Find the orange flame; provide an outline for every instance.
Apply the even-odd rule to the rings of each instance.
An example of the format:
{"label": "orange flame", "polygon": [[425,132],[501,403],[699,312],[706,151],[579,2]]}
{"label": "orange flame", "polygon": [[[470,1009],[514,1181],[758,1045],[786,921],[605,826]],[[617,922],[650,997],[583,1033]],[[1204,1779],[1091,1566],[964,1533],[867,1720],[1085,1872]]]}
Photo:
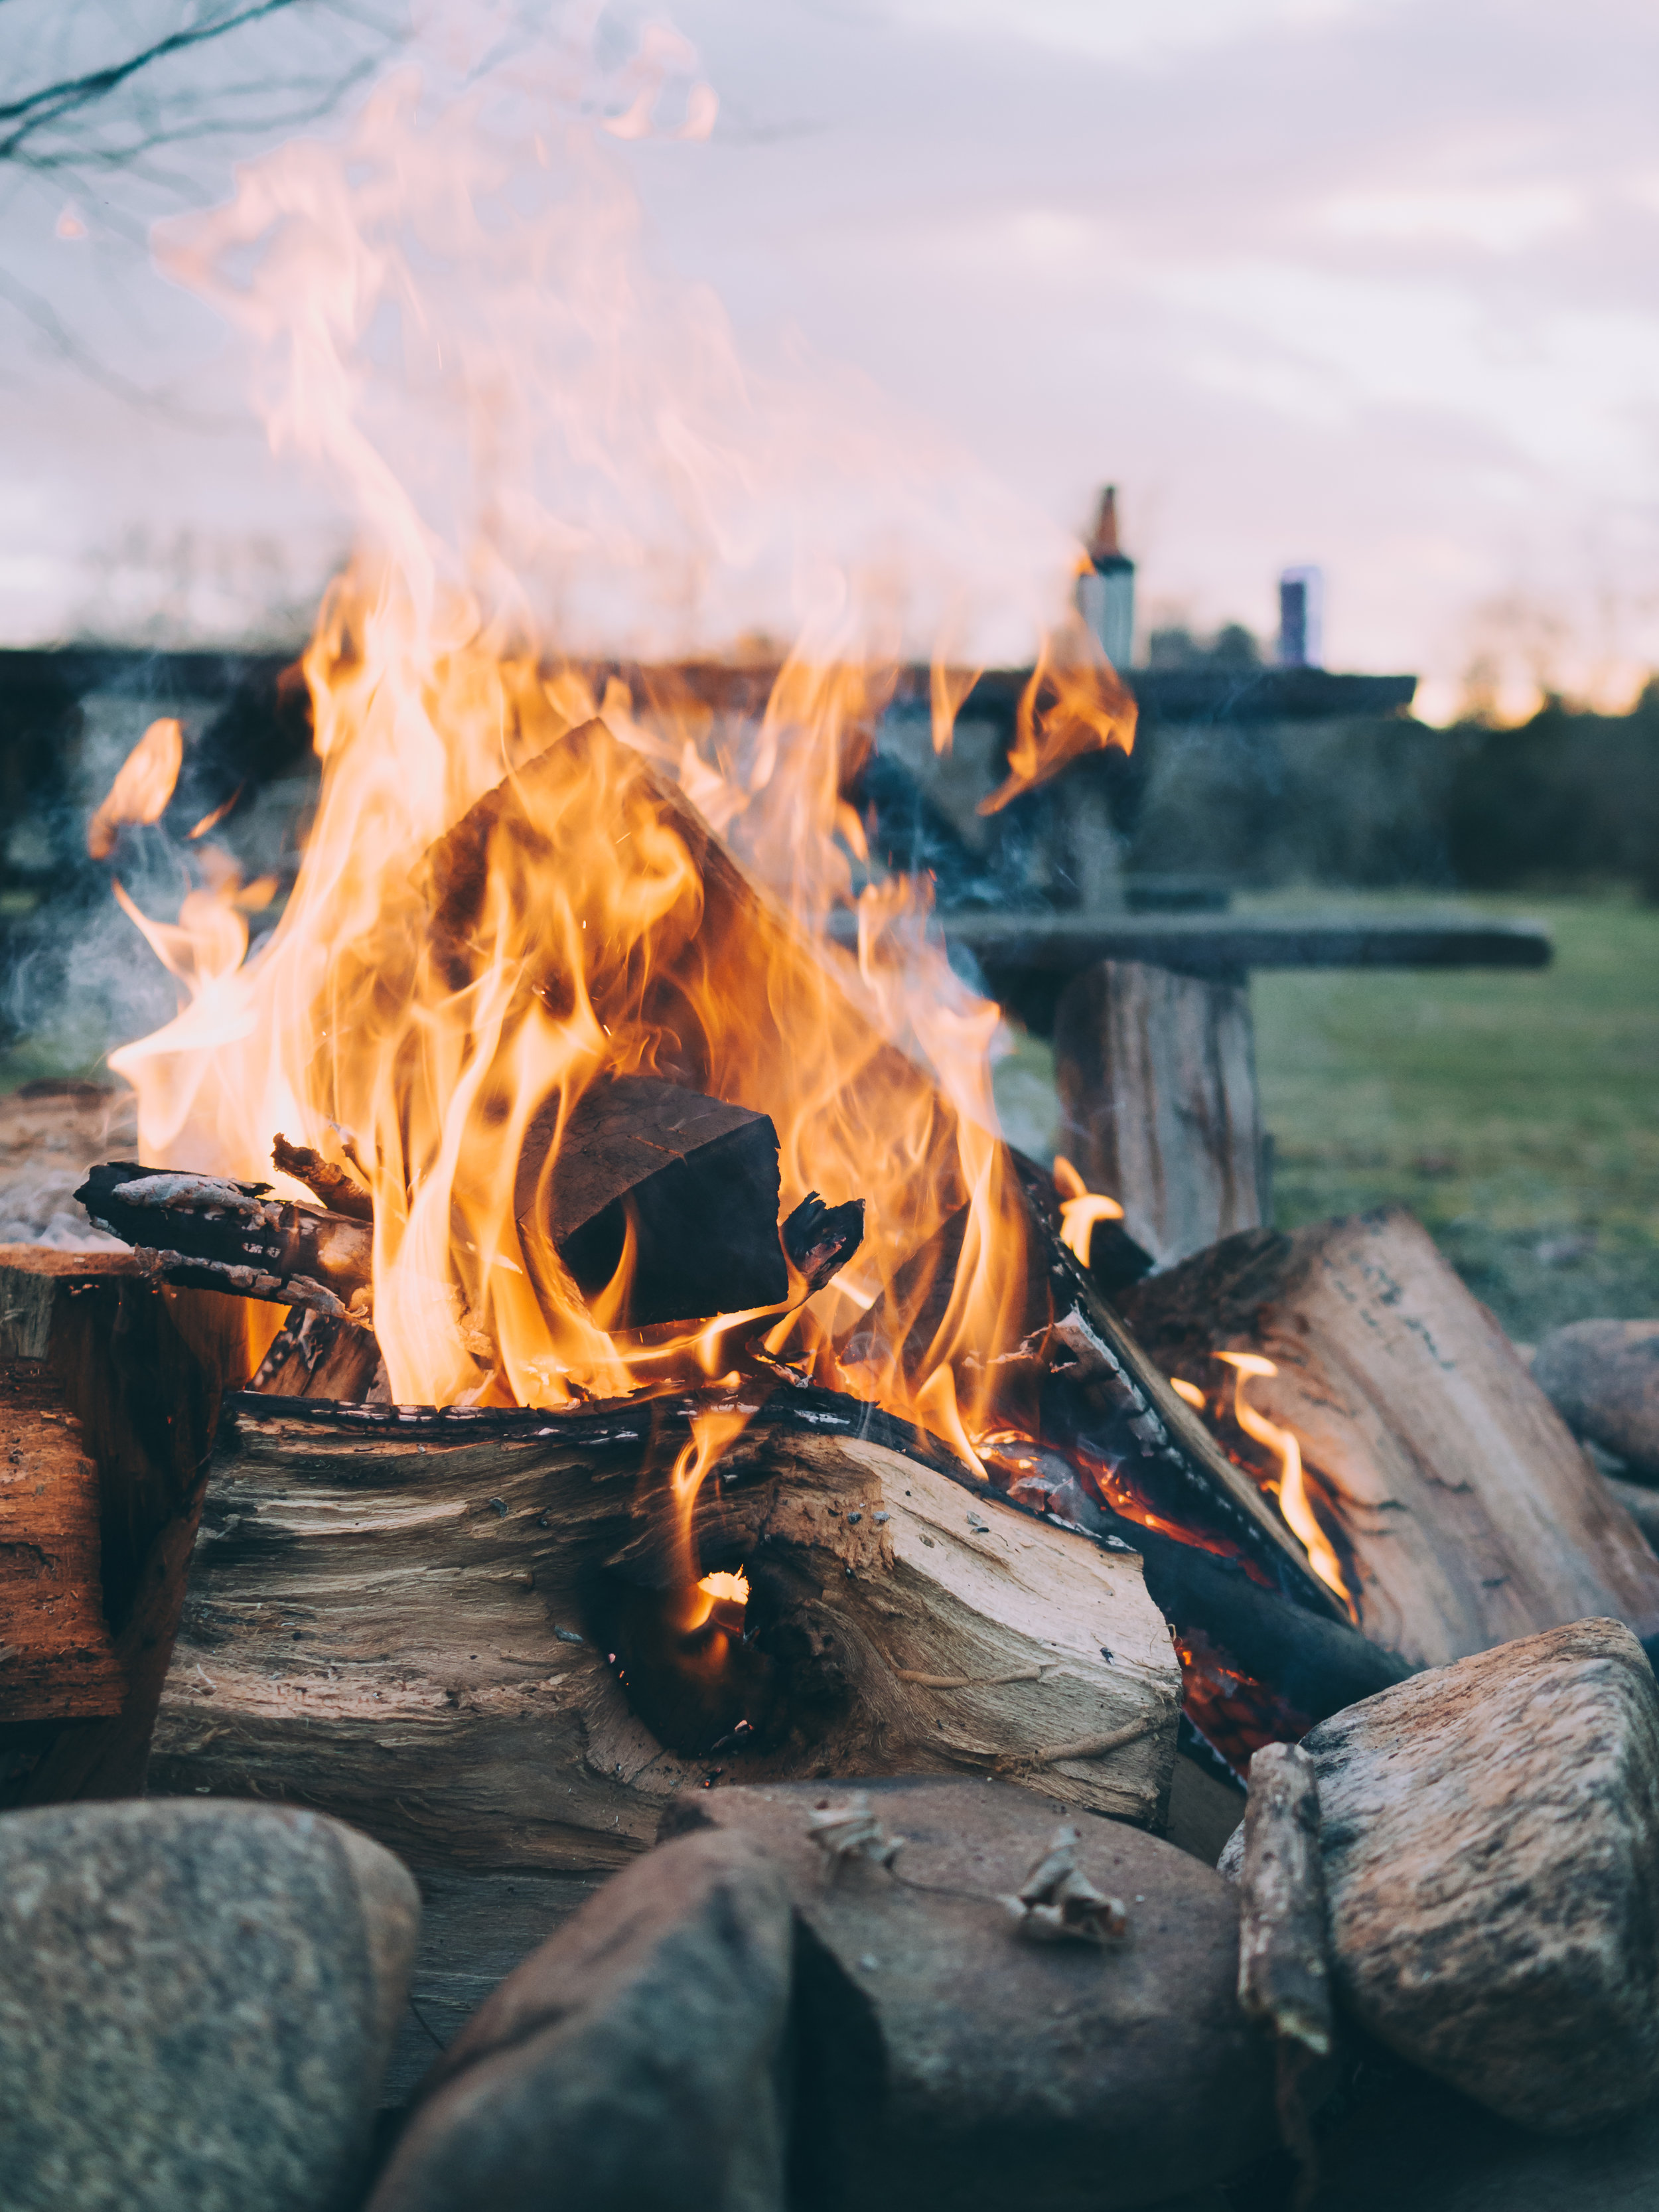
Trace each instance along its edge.
{"label": "orange flame", "polygon": [[1280,1462],[1279,1485],[1279,1504],[1285,1521],[1307,1552],[1310,1565],[1324,1583],[1346,1603],[1348,1594],[1338,1557],[1314,1514],[1307,1494],[1299,1442],[1293,1431],[1273,1422],[1249,1404],[1244,1395],[1248,1381],[1254,1376],[1273,1376],[1278,1373],[1276,1364],[1261,1354],[1223,1352],[1213,1356],[1237,1370],[1232,1415],[1243,1432],[1277,1454]]}
{"label": "orange flame", "polygon": [[1064,1156],[1057,1156],[1054,1163],[1053,1178],[1060,1199],[1061,1240],[1085,1267],[1089,1265],[1093,1230],[1097,1222],[1123,1218],[1124,1209],[1114,1198],[1090,1191],[1079,1171]]}
{"label": "orange flame", "polygon": [[181,724],[175,719],[161,718],[151,722],[118,772],[110,791],[88,822],[87,850],[94,860],[105,860],[113,853],[118,828],[125,823],[151,824],[159,820],[173,793],[182,760],[183,739]]}
{"label": "orange flame", "polygon": [[[276,1131],[356,1167],[374,1193],[374,1322],[395,1401],[554,1405],[724,1374],[746,1343],[935,1428],[971,1456],[989,1404],[991,1363],[1023,1327],[1024,1208],[998,1139],[988,1058],[1000,1016],[952,974],[922,884],[872,880],[843,777],[892,695],[910,605],[939,642],[932,693],[936,742],[945,743],[973,661],[958,576],[845,556],[812,533],[848,486],[905,487],[908,519],[959,556],[954,477],[910,432],[883,437],[866,392],[751,376],[708,295],[659,283],[636,247],[637,216],[590,126],[572,125],[560,158],[538,121],[532,165],[471,95],[445,109],[409,78],[381,88],[340,145],[293,144],[240,172],[234,203],[161,234],[162,258],[267,349],[272,439],[318,458],[357,505],[369,547],[325,598],[305,662],[322,787],[296,884],[253,957],[234,903],[192,892],[175,927],[134,920],[193,995],[173,1024],[111,1059],[137,1090],[146,1158],[265,1178]],[[572,1111],[601,1077],[653,1073],[770,1115],[779,1135],[782,1205],[866,1199],[866,1243],[836,1283],[797,1306],[635,1333],[621,1328],[635,1255],[626,1243],[611,1285],[584,1300],[542,1228]],[[782,536],[799,630],[771,684],[714,696],[692,678],[623,678],[578,653],[663,617],[647,603],[746,588],[752,554]],[[1000,803],[1088,746],[1131,741],[1133,702],[1070,617],[1031,678]],[[918,1254],[895,1344],[849,1374],[836,1356],[848,1328]],[[974,605],[1018,596],[1005,509],[983,509]],[[628,135],[649,125],[665,47],[623,99]],[[527,1198],[516,1186],[532,1125],[553,1133]],[[574,184],[545,205],[531,189],[562,161]],[[939,1232],[964,1216],[945,1295]],[[1054,547],[1022,521],[1031,578]],[[677,1471],[693,1498],[717,1448]],[[852,911],[857,955],[839,950],[830,924]],[[534,610],[566,610],[555,653]],[[390,350],[401,364],[395,392],[376,385]],[[415,420],[404,470],[390,444]]]}

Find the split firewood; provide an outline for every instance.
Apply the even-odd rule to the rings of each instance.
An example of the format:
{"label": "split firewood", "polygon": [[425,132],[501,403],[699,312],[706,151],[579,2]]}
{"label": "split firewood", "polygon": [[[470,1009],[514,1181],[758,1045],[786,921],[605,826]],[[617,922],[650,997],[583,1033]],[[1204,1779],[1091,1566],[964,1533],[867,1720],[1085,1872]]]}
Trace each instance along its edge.
{"label": "split firewood", "polygon": [[[1181,1677],[1134,1554],[969,1494],[896,1422],[823,1391],[781,1388],[756,1407],[678,1522],[671,1474],[696,1423],[746,1418],[717,1393],[560,1414],[530,1409],[429,1413],[237,1398],[216,1461],[155,1744],[153,1788],[286,1798],[335,1812],[429,1863],[604,1868],[648,1838],[672,1790],[720,1771],[757,1778],[899,1771],[990,1774],[1006,1755],[1071,1747],[1042,1771],[1053,1800],[1147,1824],[1160,1821],[1173,1759]],[[690,1585],[702,1574],[743,1571],[747,1601],[709,1598]],[[1133,1722],[1136,1732],[1110,1751],[1103,1739]]]}
{"label": "split firewood", "polygon": [[52,1802],[79,1795],[118,1796],[137,1794],[183,1589],[204,1465],[223,1385],[241,1383],[250,1365],[245,1304],[201,1291],[161,1291],[132,1253],[0,1246],[0,1407],[10,1407],[12,1486],[0,1485],[0,1577],[21,1567],[25,1578],[0,1593],[0,1640],[15,1647],[13,1659],[0,1663],[0,1806]]}
{"label": "split firewood", "polygon": [[1130,1326],[1160,1368],[1214,1395],[1224,1373],[1213,1355],[1236,1350],[1271,1358],[1278,1372],[1251,1377],[1250,1404],[1298,1439],[1311,1501],[1341,1556],[1360,1627],[1417,1665],[1434,1665],[1556,1624],[1600,1613],[1622,1618],[1643,1638],[1659,1633],[1659,1561],[1593,1470],[1492,1316],[1475,1301],[1419,1224],[1398,1208],[1284,1233],[1248,1231],[1133,1288],[1123,1300]]}
{"label": "split firewood", "polygon": [[789,1294],[786,1251],[816,1290],[856,1250],[862,1227],[861,1201],[830,1211],[813,1192],[779,1230],[779,1141],[770,1117],[653,1077],[623,1075],[592,1084],[565,1117],[561,1100],[552,1099],[529,1123],[515,1173],[514,1208],[522,1249],[543,1297],[556,1297],[565,1279],[590,1297],[612,1281],[630,1230],[634,1246],[631,1279],[621,1325],[632,1328],[781,1305]]}

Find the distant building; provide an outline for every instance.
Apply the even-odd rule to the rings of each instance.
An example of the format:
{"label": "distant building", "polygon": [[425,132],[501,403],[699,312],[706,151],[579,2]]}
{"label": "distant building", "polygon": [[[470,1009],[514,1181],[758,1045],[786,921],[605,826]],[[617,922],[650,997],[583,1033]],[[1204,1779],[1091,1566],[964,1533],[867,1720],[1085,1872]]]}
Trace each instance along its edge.
{"label": "distant building", "polygon": [[1316,566],[1297,566],[1283,570],[1279,581],[1279,624],[1277,659],[1280,666],[1322,668],[1322,571]]}
{"label": "distant building", "polygon": [[1130,665],[1133,639],[1135,566],[1121,550],[1119,538],[1115,486],[1108,486],[1103,491],[1096,527],[1086,549],[1092,567],[1078,578],[1075,599],[1080,614],[1094,633],[1115,669],[1127,672]]}

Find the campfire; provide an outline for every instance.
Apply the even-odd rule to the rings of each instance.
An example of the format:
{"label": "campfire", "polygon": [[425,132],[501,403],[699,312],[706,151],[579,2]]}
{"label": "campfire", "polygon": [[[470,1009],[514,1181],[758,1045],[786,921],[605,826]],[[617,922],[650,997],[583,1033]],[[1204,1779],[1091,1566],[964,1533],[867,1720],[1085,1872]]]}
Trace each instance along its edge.
{"label": "campfire", "polygon": [[[1643,1942],[1643,1875],[1610,1875],[1577,1983],[1543,1938],[1583,1838],[1565,1814],[1530,1858],[1504,1822],[1557,1806],[1546,1698],[1594,1736],[1598,1863],[1648,1864],[1659,1748],[1643,1644],[1659,1635],[1659,1563],[1503,1337],[1415,1223],[1397,1211],[1284,1234],[1258,1227],[1157,1269],[1122,1225],[1136,1199],[1005,1140],[990,1079],[1005,1012],[951,967],[929,883],[882,865],[860,781],[900,686],[924,683],[940,752],[981,671],[941,644],[919,680],[860,583],[854,617],[728,662],[579,650],[503,550],[523,518],[507,492],[477,545],[445,543],[354,416],[356,357],[319,303],[368,233],[344,155],[281,166],[169,252],[210,291],[278,204],[311,240],[292,299],[276,256],[237,311],[293,341],[284,422],[350,477],[371,548],[332,585],[284,696],[306,701],[321,782],[290,873],[247,881],[220,835],[238,795],[167,831],[190,752],[179,722],[155,721],[91,817],[87,842],[136,929],[180,984],[177,1018],[110,1056],[136,1098],[137,1139],[91,1167],[75,1195],[114,1251],[6,1248],[4,1420],[40,1478],[28,1599],[7,1626],[8,1800],[74,1824],[93,1797],[169,1796],[168,1847],[188,1861],[202,1796],[349,1821],[357,1871],[392,1850],[422,1878],[430,1957],[471,1943],[510,1878],[548,1925],[626,1866],[551,1947],[547,1990],[492,1999],[438,2066],[428,2117],[535,2017],[566,2021],[610,1986],[593,1960],[654,1950],[660,1884],[713,1947],[667,1976],[663,2018],[684,2028],[743,1940],[731,2049],[761,2053],[720,2139],[774,2165],[811,2138],[842,2179],[792,2203],[1004,2203],[1056,2112],[1033,2203],[1084,2206],[1121,2150],[1125,2205],[1204,2186],[1281,2146],[1311,2172],[1311,2123],[1350,2032],[1371,2038],[1513,2118],[1543,2098],[1527,1973],[1638,2031],[1659,1966],[1609,1966]],[[1079,617],[1063,617],[1031,654],[994,811],[1134,738],[1134,702]],[[1545,2101],[1563,2129],[1627,2111],[1659,2081],[1659,2047],[1607,2085],[1603,2045]],[[173,920],[149,914],[123,873],[141,831],[189,884]],[[1510,1853],[1526,1874],[1487,1949],[1466,1870]],[[422,2118],[388,2166],[386,2212],[429,2201]],[[430,154],[396,99],[373,112],[356,155]],[[380,1868],[384,1958],[413,1947],[406,1874]],[[1212,1866],[1249,1793],[1232,1899]],[[1462,2040],[1412,1992],[1453,1980]],[[975,2103],[987,2081],[1005,2100],[983,2147]],[[464,2014],[530,1947],[468,1981]],[[1105,2046],[1131,2051],[1121,2082],[1090,2070]]]}

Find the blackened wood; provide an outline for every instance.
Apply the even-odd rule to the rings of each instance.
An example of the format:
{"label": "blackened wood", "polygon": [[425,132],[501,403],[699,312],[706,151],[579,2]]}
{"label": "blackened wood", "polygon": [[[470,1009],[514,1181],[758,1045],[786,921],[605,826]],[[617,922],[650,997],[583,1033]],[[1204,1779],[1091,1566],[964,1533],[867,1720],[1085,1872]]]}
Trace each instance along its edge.
{"label": "blackened wood", "polygon": [[521,1247],[542,1297],[556,1301],[562,1286],[546,1265],[549,1244],[586,1297],[603,1291],[616,1274],[630,1226],[634,1242],[631,1276],[619,1325],[635,1328],[782,1304],[788,1292],[787,1271],[778,1226],[780,1182],[776,1132],[769,1117],[653,1077],[623,1076],[598,1081],[582,1093],[560,1128],[563,1102],[550,1099],[527,1126],[515,1176],[514,1201]]}
{"label": "blackened wood", "polygon": [[789,1260],[813,1292],[825,1286],[855,1254],[864,1237],[865,1201],[860,1198],[830,1207],[814,1190],[785,1218],[781,1233]]}
{"label": "blackened wood", "polygon": [[1312,1498],[1345,1553],[1358,1625],[1370,1638],[1418,1665],[1437,1665],[1517,1636],[1594,1614],[1620,1617],[1644,1638],[1659,1632],[1659,1560],[1598,1478],[1490,1314],[1474,1298],[1419,1224],[1399,1208],[1281,1233],[1249,1231],[1138,1285],[1124,1298],[1128,1321],[1160,1368],[1215,1395],[1232,1380],[1213,1360],[1218,1351],[1249,1350],[1274,1360],[1279,1373],[1251,1380],[1250,1402],[1298,1437]]}
{"label": "blackened wood", "polygon": [[1132,960],[1105,961],[1073,977],[1059,1000],[1054,1024],[1055,1075],[1062,1109],[1059,1146],[1089,1185],[1121,1202],[1128,1236],[1164,1266],[1264,1220],[1263,1142],[1247,983],[1184,974]]}
{"label": "blackened wood", "polygon": [[249,1389],[264,1395],[313,1398],[332,1401],[356,1401],[366,1399],[380,1365],[380,1347],[370,1329],[298,1306],[291,1308],[249,1383]]}
{"label": "blackened wood", "polygon": [[270,1187],[117,1162],[94,1167],[76,1195],[96,1225],[151,1255],[153,1272],[168,1282],[311,1309],[326,1315],[368,1319],[372,1281],[373,1224],[270,1197]]}
{"label": "blackened wood", "polygon": [[307,1185],[325,1208],[357,1220],[372,1221],[374,1214],[372,1194],[347,1170],[328,1160],[313,1148],[293,1145],[280,1133],[272,1142],[273,1166]]}
{"label": "blackened wood", "polygon": [[[1113,1753],[1046,1765],[1045,1788],[1066,1802],[1156,1823],[1173,1759],[1180,1674],[1133,1555],[964,1492],[906,1446],[902,1426],[829,1393],[779,1389],[755,1411],[697,1496],[691,1539],[700,1568],[745,1568],[752,1590],[745,1637],[757,1725],[714,1753],[665,1747],[640,1716],[673,1703],[647,1679],[652,1599],[686,1573],[667,1494],[668,1473],[695,1417],[736,1410],[719,1393],[561,1414],[528,1410],[424,1412],[239,1397],[216,1462],[151,1761],[153,1788],[281,1796],[338,1813],[426,1863],[602,1868],[648,1840],[669,1793],[709,1777],[869,1771],[991,1772],[999,1760],[1157,1716],[1157,1726]],[[960,1678],[967,1687],[930,1689],[919,1676]]]}

